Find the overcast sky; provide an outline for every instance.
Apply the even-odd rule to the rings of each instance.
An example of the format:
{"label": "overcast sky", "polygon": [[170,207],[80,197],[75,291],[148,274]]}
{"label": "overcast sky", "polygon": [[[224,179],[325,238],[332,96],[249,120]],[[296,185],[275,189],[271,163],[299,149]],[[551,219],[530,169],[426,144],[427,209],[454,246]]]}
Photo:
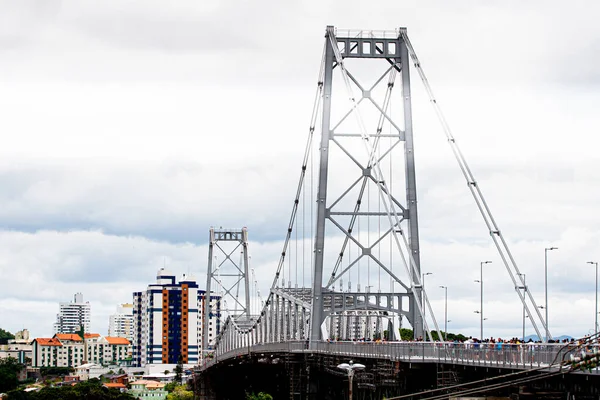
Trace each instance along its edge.
{"label": "overcast sky", "polygon": [[[594,328],[594,267],[586,261],[600,261],[599,171],[600,37],[600,4],[593,1],[500,1],[244,1],[72,0],[0,0],[0,133],[0,327],[13,331],[28,327],[34,336],[50,336],[60,301],[68,301],[79,291],[92,305],[92,329],[106,335],[109,317],[119,303],[132,302],[132,292],[145,289],[163,264],[179,275],[192,272],[204,288],[209,227],[249,227],[252,259],[262,293],[268,293],[294,198],[322,52],[325,26],[385,31],[405,26],[438,98],[538,304],[544,304],[544,247],[559,247],[549,255],[548,293],[551,333],[581,336]],[[492,260],[485,268],[486,336],[519,336],[521,331],[521,306],[438,125],[434,121],[419,81],[413,72],[417,182],[420,208],[422,271],[434,273],[426,278],[438,322],[443,323],[444,297],[440,285],[448,286],[449,331],[478,336],[479,280],[479,261]]]}

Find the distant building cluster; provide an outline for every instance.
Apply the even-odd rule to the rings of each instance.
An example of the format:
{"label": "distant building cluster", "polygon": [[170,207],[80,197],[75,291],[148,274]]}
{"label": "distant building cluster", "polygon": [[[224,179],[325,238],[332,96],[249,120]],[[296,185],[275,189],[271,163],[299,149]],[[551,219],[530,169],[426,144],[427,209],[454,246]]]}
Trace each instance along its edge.
{"label": "distant building cluster", "polygon": [[[180,362],[191,365],[199,363],[205,350],[201,348],[204,333],[208,336],[208,343],[212,346],[220,328],[220,297],[213,295],[207,300],[205,291],[201,290],[193,277],[184,275],[178,282],[174,275],[162,267],[157,273],[156,282],[148,285],[145,291],[133,292],[133,302],[117,305],[116,313],[109,316],[107,336],[91,332],[91,307],[89,301],[84,301],[83,293],[76,293],[71,302],[59,302],[59,312],[53,325],[54,337],[30,339],[27,329],[17,333],[15,339],[0,347],[0,357],[13,357],[33,367],[68,367],[79,368],[85,365],[142,367],[157,364],[176,364]],[[204,301],[210,301],[212,311],[208,318],[208,331],[203,333]]]}

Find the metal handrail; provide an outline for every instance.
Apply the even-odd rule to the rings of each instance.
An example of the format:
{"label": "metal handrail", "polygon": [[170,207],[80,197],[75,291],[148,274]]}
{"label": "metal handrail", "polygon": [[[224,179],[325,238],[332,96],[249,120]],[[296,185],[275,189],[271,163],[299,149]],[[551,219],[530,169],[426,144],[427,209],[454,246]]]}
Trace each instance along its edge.
{"label": "metal handrail", "polygon": [[[529,369],[543,367],[552,367],[555,360],[561,361],[563,355],[572,350],[563,343],[548,344],[542,343],[525,343],[521,344],[501,343],[463,343],[441,342],[372,342],[350,341],[328,341],[318,342],[315,350],[309,350],[305,341],[290,341],[284,342],[258,344],[246,347],[242,347],[218,354],[211,359],[205,360],[199,369],[205,369],[225,360],[248,354],[290,353],[307,352],[326,354],[334,354],[352,357],[387,359],[392,361],[441,363],[480,366],[489,366],[520,369]],[[600,373],[596,369],[590,373]],[[591,345],[590,350],[594,347],[599,345]]]}

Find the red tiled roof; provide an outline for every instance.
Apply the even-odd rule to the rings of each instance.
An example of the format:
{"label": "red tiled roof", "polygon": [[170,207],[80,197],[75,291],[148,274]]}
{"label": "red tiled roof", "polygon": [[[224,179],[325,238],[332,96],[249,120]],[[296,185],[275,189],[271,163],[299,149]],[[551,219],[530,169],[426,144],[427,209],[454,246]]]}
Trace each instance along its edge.
{"label": "red tiled roof", "polygon": [[103,385],[108,388],[126,388],[126,385],[125,385],[121,383],[104,383]]}
{"label": "red tiled roof", "polygon": [[100,334],[94,333],[84,333],[84,337],[87,339],[100,337]]}
{"label": "red tiled roof", "polygon": [[114,345],[129,345],[130,343],[128,339],[120,337],[112,337],[106,336],[105,338],[108,342],[109,344]]}
{"label": "red tiled roof", "polygon": [[62,346],[62,344],[58,338],[36,338],[35,340],[39,345],[44,346]]}
{"label": "red tiled roof", "polygon": [[68,334],[57,333],[54,337],[60,340],[83,341],[82,340],[82,338],[77,334],[70,333]]}

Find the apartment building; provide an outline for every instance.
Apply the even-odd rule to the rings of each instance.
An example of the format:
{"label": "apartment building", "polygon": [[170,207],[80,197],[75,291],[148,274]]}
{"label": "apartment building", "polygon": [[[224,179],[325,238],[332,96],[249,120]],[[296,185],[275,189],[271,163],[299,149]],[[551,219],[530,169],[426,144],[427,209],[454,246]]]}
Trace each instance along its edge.
{"label": "apartment building", "polygon": [[59,303],[59,311],[56,322],[54,324],[54,333],[78,333],[83,326],[84,332],[89,332],[91,323],[91,308],[89,302],[84,302],[82,293],[75,293],[73,302],[63,302]]}
{"label": "apartment building", "polygon": [[[133,293],[133,364],[139,366],[144,366],[148,364],[176,364],[180,357],[185,364],[191,364],[198,363],[200,359],[202,338],[202,322],[205,297],[205,291],[199,289],[194,277],[184,275],[180,281],[176,283],[176,276],[162,267],[157,274],[156,283],[150,284],[145,291]],[[219,314],[220,298],[216,296],[210,296],[213,307],[217,311],[210,316],[208,337],[211,344],[219,329]]]}
{"label": "apartment building", "polygon": [[109,316],[109,325],[108,336],[113,337],[122,337],[126,338],[130,341],[134,340],[133,339],[133,304],[129,303],[125,303],[118,306],[115,314]]}

